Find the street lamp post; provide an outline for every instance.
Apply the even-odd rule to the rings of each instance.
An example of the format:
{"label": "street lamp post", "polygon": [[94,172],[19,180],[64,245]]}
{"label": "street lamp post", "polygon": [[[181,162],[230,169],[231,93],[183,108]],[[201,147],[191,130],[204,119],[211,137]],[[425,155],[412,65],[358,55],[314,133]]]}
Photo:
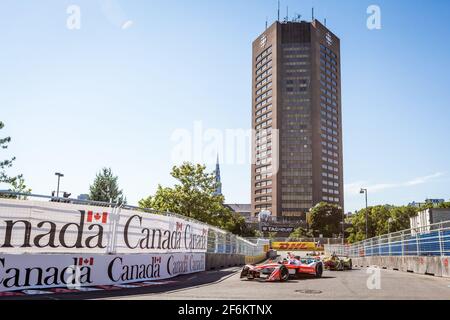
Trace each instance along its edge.
{"label": "street lamp post", "polygon": [[60,180],[63,176],[64,178],[64,174],[56,172],[55,174],[58,178],[57,189],[56,197],[59,198],[59,192],[60,184]]}
{"label": "street lamp post", "polygon": [[343,208],[341,208],[342,212],[342,220],[341,225],[342,223],[342,245],[346,244],[345,243],[345,214]]}
{"label": "street lamp post", "polygon": [[365,194],[366,211],[365,212],[365,227],[366,239],[368,239],[368,193],[367,189],[363,189],[363,187],[360,192],[360,194]]}
{"label": "street lamp post", "polygon": [[389,218],[388,221],[388,234],[390,234],[390,224],[394,222],[394,219],[393,218]]}

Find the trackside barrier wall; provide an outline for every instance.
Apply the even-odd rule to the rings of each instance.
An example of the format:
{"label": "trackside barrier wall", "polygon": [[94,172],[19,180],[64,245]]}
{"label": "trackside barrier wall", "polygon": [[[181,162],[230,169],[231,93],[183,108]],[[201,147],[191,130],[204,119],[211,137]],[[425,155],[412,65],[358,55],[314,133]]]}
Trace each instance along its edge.
{"label": "trackside barrier wall", "polygon": [[375,265],[383,268],[416,273],[433,275],[441,277],[450,277],[449,261],[450,251],[450,221],[448,221],[423,227],[406,230],[370,239],[350,245],[326,245],[325,250],[327,254],[335,253],[342,256],[347,256],[352,258],[354,265],[363,267]]}
{"label": "trackside barrier wall", "polygon": [[267,259],[268,258],[266,254],[262,254],[264,255],[256,256],[246,256],[245,259],[245,264],[257,264]]}
{"label": "trackside barrier wall", "polygon": [[230,267],[241,266],[245,264],[246,256],[238,254],[226,254],[206,253],[206,270],[215,270],[222,269]]}
{"label": "trackside barrier wall", "polygon": [[35,195],[26,195],[28,199],[38,199],[42,201],[18,200],[23,194],[7,192],[0,192],[0,196],[14,197],[15,199],[0,199],[0,292],[28,289],[67,287],[71,285],[83,286],[122,284],[134,282],[164,279],[187,273],[200,272],[204,270],[245,264],[248,259],[260,260],[266,253],[270,240],[259,239],[252,242],[220,229],[180,215],[125,205],[57,198]]}
{"label": "trackside barrier wall", "polygon": [[371,257],[366,257],[352,258],[354,267],[364,267],[377,266],[384,269],[395,270],[404,272],[408,272],[439,277],[443,277],[450,278],[449,257],[411,257],[407,256],[401,257],[377,257],[373,256]]}

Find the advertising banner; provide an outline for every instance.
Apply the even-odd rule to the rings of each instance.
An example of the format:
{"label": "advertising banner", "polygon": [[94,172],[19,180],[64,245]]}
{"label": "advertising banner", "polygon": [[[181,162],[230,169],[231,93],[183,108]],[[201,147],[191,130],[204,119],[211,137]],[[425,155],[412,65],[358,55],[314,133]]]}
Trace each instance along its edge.
{"label": "advertising banner", "polygon": [[117,232],[115,247],[118,253],[155,252],[207,252],[208,226],[197,224],[173,217],[169,217],[133,211],[129,211],[121,210],[116,228]]}
{"label": "advertising banner", "polygon": [[0,292],[31,289],[62,288],[79,290],[84,287],[110,285],[118,285],[136,282],[162,280],[181,275],[205,271],[205,253],[167,253],[165,254],[95,255],[56,255],[51,254],[19,255],[0,254]]}
{"label": "advertising banner", "polygon": [[175,217],[166,216],[131,210],[123,210],[115,208],[46,202],[21,201],[0,199],[0,252],[16,254],[31,253],[87,253],[91,254],[118,253],[153,253],[188,252],[207,252],[208,226]]}
{"label": "advertising banner", "polygon": [[273,242],[271,247],[275,250],[290,251],[322,251],[325,249],[319,243],[309,242]]}
{"label": "advertising banner", "polygon": [[291,233],[294,231],[294,227],[280,226],[262,226],[262,228],[261,228],[263,232],[268,232]]}

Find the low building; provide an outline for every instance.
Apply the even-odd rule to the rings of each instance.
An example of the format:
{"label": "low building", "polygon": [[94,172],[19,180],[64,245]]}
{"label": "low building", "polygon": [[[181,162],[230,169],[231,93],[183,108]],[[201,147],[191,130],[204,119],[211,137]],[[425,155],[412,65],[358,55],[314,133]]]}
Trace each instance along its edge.
{"label": "low building", "polygon": [[431,227],[431,225],[436,224],[443,222],[449,222],[450,226],[450,209],[431,208],[423,211],[419,212],[417,216],[410,218],[410,224],[413,234],[420,232],[428,232],[438,227]]}
{"label": "low building", "polygon": [[251,204],[225,204],[225,207],[229,208],[229,209],[238,214],[239,214],[245,218],[248,223],[251,219]]}
{"label": "low building", "polygon": [[445,202],[445,199],[426,199],[425,202],[415,202],[409,203],[409,206],[411,206],[419,208],[422,206],[432,204],[433,206],[437,206]]}
{"label": "low building", "polygon": [[86,201],[90,200],[89,199],[89,195],[87,194],[80,194],[77,198],[77,200]]}

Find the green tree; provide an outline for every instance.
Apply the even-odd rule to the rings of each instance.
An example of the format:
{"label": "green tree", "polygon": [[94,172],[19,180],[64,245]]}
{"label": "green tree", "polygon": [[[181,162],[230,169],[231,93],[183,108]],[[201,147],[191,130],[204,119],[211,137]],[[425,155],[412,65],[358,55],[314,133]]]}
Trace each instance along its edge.
{"label": "green tree", "polygon": [[90,194],[89,196],[90,200],[96,201],[117,203],[121,204],[126,203],[126,199],[123,194],[123,191],[119,189],[118,181],[118,177],[113,174],[111,168],[103,168],[96,176],[94,183],[90,187]]}
{"label": "green tree", "polygon": [[228,231],[236,235],[238,235],[244,237],[256,237],[257,235],[256,230],[252,228],[246,223],[245,218],[240,215],[236,213],[231,213],[229,217],[225,216],[225,220],[224,223],[219,223],[219,226]]}
{"label": "green tree", "polygon": [[138,205],[142,208],[149,208],[165,212],[170,212],[186,216],[214,226],[222,228],[239,235],[250,236],[254,236],[254,232],[246,226],[244,218],[234,213],[228,208],[224,206],[224,197],[215,193],[217,186],[214,173],[205,173],[206,167],[198,164],[185,163],[180,166],[173,167],[171,174],[178,182],[171,188],[159,185],[155,195],[141,200]]}
{"label": "green tree", "polygon": [[445,202],[437,204],[434,204],[430,202],[422,205],[421,205],[419,210],[417,211],[423,211],[428,209],[437,208],[447,209],[450,208],[450,202]]}
{"label": "green tree", "polygon": [[341,224],[343,217],[343,210],[339,206],[332,204],[321,202],[311,209],[307,216],[307,220],[309,227],[312,231],[313,235],[318,236],[322,234],[325,237],[332,237],[341,233]]}
{"label": "green tree", "polygon": [[445,202],[440,204],[439,203],[438,208],[446,209],[450,209],[450,202]]}
{"label": "green tree", "polygon": [[264,238],[264,233],[258,230],[257,229],[254,233],[254,237],[263,238]]}
{"label": "green tree", "polygon": [[364,240],[366,237],[366,211],[367,213],[368,238],[375,237],[380,224],[383,223],[389,219],[389,206],[377,206],[375,207],[369,207],[369,208],[360,210],[359,212],[352,217],[352,226],[348,230],[349,234],[349,242],[353,243]]}
{"label": "green tree", "polygon": [[296,239],[309,238],[313,238],[313,236],[312,232],[304,228],[300,227],[299,227],[292,232],[289,237],[291,239]]}
{"label": "green tree", "polygon": [[[21,177],[21,176],[16,177],[12,177],[8,176],[5,170],[6,169],[12,167],[13,163],[16,159],[14,156],[13,158],[5,160],[0,160],[0,183],[10,183],[15,180]],[[3,137],[5,138],[0,138],[0,149],[4,150],[8,148],[8,146],[11,141],[11,137]],[[0,130],[4,128],[4,123],[0,121]]]}
{"label": "green tree", "polygon": [[[5,160],[0,161],[0,183],[6,183],[11,186],[9,191],[13,192],[29,194],[31,193],[31,189],[26,186],[24,179],[22,175],[14,176],[16,177],[11,177],[6,173],[6,169],[12,167],[13,163],[16,159],[14,156],[13,158]],[[11,141],[11,137],[0,138],[0,149],[6,150],[8,146]],[[26,199],[26,197],[14,196],[1,196],[5,198],[22,199],[20,198]],[[0,130],[4,128],[4,123],[0,121]]]}
{"label": "green tree", "polygon": [[418,209],[417,211],[419,212],[422,211],[434,208],[436,206],[432,203],[424,203],[426,204],[421,204]]}
{"label": "green tree", "polygon": [[360,210],[357,214],[352,217],[352,226],[347,230],[349,233],[349,242],[354,243],[365,239],[366,220],[365,216],[367,211],[368,239],[386,234],[390,232],[396,232],[410,228],[410,218],[416,215],[419,209],[409,206],[405,206],[399,207],[387,205],[379,205],[381,206],[368,207],[370,208]]}
{"label": "green tree", "polygon": [[278,234],[277,232],[269,232],[268,234],[268,238],[271,240],[277,239],[276,238]]}
{"label": "green tree", "polygon": [[[33,189],[28,188],[23,177],[21,176],[19,176],[11,181],[10,184],[11,184],[11,188],[8,190],[10,191],[18,193],[27,194],[31,194],[32,190]],[[12,198],[27,200],[27,196],[12,196]]]}
{"label": "green tree", "polygon": [[380,235],[401,231],[403,230],[410,229],[410,219],[418,214],[417,208],[409,206],[401,206],[399,207],[391,206],[389,212],[389,216],[388,221],[391,217],[391,223],[384,221],[384,227],[377,230],[379,236]]}

